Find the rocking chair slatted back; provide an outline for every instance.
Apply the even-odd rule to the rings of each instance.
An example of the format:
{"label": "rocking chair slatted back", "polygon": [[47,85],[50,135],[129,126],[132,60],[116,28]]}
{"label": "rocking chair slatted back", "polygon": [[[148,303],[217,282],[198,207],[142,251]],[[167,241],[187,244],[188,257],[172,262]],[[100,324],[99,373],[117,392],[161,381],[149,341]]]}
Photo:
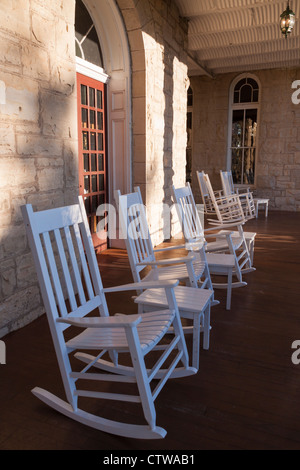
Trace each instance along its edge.
{"label": "rocking chair slatted back", "polygon": [[229,197],[235,195],[239,197],[244,213],[244,215],[247,220],[255,217],[256,213],[255,212],[255,205],[252,192],[251,193],[250,188],[245,188],[240,190],[235,188],[231,171],[222,171],[221,169],[220,173],[221,181],[223,189],[224,195]]}
{"label": "rocking chair slatted back", "polygon": [[184,235],[186,241],[194,241],[198,239],[203,242],[204,240],[204,233],[202,225],[200,219],[198,211],[189,183],[186,183],[185,187],[175,189],[174,185],[172,188],[173,192],[173,196],[176,204],[177,214],[180,220]]}
{"label": "rocking chair slatted back", "polygon": [[90,256],[89,251],[85,252],[82,241],[85,237],[85,243],[89,243],[84,225],[88,221],[83,218],[79,205],[74,205],[68,211],[64,208],[55,209],[34,213],[31,206],[27,206],[27,211],[23,210],[23,215],[27,220],[27,224],[37,228],[29,233],[29,241],[34,255],[38,261],[37,266],[41,266],[40,278],[43,287],[42,294],[45,304],[51,306],[50,315],[56,310],[56,317],[77,316],[82,316],[83,311],[89,312],[96,307],[101,307],[101,315],[108,316],[107,308],[103,294],[103,287],[94,259]]}
{"label": "rocking chair slatted back", "polygon": [[[125,237],[125,242],[133,275],[135,282],[141,282],[140,272],[144,270],[147,262],[155,262],[155,256],[147,221],[145,209],[139,187],[134,193],[130,193],[122,196],[120,191],[116,191],[115,195],[119,206],[119,214],[123,236]],[[153,268],[155,271],[155,266]]]}

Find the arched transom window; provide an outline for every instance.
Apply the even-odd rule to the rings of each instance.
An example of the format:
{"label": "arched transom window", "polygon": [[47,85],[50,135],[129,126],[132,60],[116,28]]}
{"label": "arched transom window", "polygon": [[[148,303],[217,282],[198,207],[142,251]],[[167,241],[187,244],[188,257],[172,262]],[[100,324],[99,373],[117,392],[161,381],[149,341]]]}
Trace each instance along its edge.
{"label": "arched transom window", "polygon": [[235,184],[246,185],[255,185],[255,171],[257,156],[257,141],[259,110],[259,101],[260,89],[258,81],[255,77],[245,74],[235,79],[231,87],[230,100],[229,123],[228,169],[232,171],[233,179]]}

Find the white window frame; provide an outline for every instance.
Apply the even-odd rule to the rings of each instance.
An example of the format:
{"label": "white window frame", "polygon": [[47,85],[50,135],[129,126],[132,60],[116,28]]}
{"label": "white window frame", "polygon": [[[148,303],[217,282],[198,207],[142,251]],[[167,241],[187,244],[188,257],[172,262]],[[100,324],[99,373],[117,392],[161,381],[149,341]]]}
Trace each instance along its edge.
{"label": "white window frame", "polygon": [[[257,170],[258,152],[258,142],[260,122],[260,108],[261,96],[262,90],[260,81],[256,75],[249,73],[244,73],[237,76],[232,82],[230,87],[229,96],[228,128],[227,149],[227,155],[226,170],[231,172],[232,156],[232,149],[231,145],[232,141],[232,128],[233,110],[240,110],[257,109],[257,129],[256,134],[255,157],[255,165],[254,184],[249,187],[254,188],[256,185]],[[234,90],[237,83],[244,78],[251,78],[257,82],[259,89],[259,93],[258,102],[246,103],[234,103]],[[236,184],[236,186],[241,187],[249,186],[248,184]]]}

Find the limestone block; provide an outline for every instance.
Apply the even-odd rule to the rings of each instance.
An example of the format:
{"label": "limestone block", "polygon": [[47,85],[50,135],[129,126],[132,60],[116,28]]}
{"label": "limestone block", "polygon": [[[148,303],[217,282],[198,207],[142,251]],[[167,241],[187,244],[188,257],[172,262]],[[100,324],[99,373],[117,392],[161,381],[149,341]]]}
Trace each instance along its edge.
{"label": "limestone block", "polygon": [[20,159],[16,158],[4,158],[4,157],[0,159],[0,188],[5,189],[6,191],[8,183],[11,188],[34,184],[36,176],[35,161],[33,158],[24,158]]}
{"label": "limestone block", "polygon": [[30,3],[26,0],[1,0],[0,5],[0,29],[8,31],[15,35],[30,40]]}
{"label": "limestone block", "polygon": [[35,193],[27,197],[27,203],[32,204],[34,211],[38,210],[39,211],[46,210],[64,205],[64,195],[63,188],[59,189],[61,190],[56,190],[50,193],[43,193],[43,194],[35,192]]}
{"label": "limestone block", "polygon": [[41,108],[43,119],[43,131],[46,136],[54,136],[60,138],[75,138],[75,132],[77,135],[77,109],[75,97],[63,97],[59,94],[48,92],[43,92],[41,99]]}
{"label": "limestone block", "polygon": [[10,197],[10,193],[9,191],[7,192],[1,191],[0,196],[0,226],[6,226],[10,224],[11,222],[11,208]]}
{"label": "limestone block", "polygon": [[55,168],[50,168],[45,168],[37,171],[38,183],[40,191],[46,191],[60,189],[64,187],[63,170],[61,167]]}
{"label": "limestone block", "polygon": [[49,9],[43,7],[35,2],[31,16],[31,26],[32,38],[33,42],[44,47],[48,49],[53,49],[55,46],[55,17],[53,13],[49,11]]}
{"label": "limestone block", "polygon": [[41,47],[26,43],[22,43],[21,48],[21,55],[22,59],[23,71],[24,76],[30,77],[36,79],[49,81],[50,77],[49,63],[48,52]]}
{"label": "limestone block", "polygon": [[61,140],[59,140],[41,135],[27,134],[23,135],[17,135],[17,153],[20,155],[28,155],[51,156],[56,156],[60,157],[62,154],[62,147],[63,145]]}
{"label": "limestone block", "polygon": [[2,272],[1,275],[1,279],[2,293],[4,298],[8,297],[14,293],[17,284],[16,281],[16,273],[15,268],[8,268]]}
{"label": "limestone block", "polygon": [[3,248],[3,253],[4,257],[10,257],[12,253],[15,255],[22,253],[25,249],[27,245],[27,239],[24,224],[19,225],[11,226],[5,233],[2,237],[1,241]]}
{"label": "limestone block", "polygon": [[58,57],[75,62],[74,32],[74,27],[72,23],[69,24],[65,22],[65,19],[63,18],[56,17],[55,28],[55,50]]}
{"label": "limestone block", "polygon": [[0,306],[0,323],[1,327],[16,321],[18,319],[23,317],[24,315],[37,308],[41,303],[39,288],[37,286],[33,286],[22,290],[19,290],[15,293],[6,299]]}
{"label": "limestone block", "polygon": [[16,262],[17,269],[16,270],[16,276],[18,289],[22,289],[22,288],[30,286],[37,282],[37,277],[32,255],[31,252],[17,257]]}
{"label": "limestone block", "polygon": [[[15,138],[14,133],[12,127],[8,124],[0,123],[0,155],[8,155],[6,156],[13,155],[15,152]],[[3,176],[0,172],[0,188],[1,186],[1,180]]]}
{"label": "limestone block", "polygon": [[64,95],[68,96],[74,93],[74,98],[75,100],[76,82],[76,67],[75,63],[61,59],[57,56],[55,51],[50,51],[49,55],[50,59],[50,82],[49,87],[51,91],[55,91],[63,94]]}
{"label": "limestone block", "polygon": [[15,40],[10,40],[7,36],[0,34],[0,64],[11,72],[21,73],[22,62],[21,61],[20,47],[18,42]]}

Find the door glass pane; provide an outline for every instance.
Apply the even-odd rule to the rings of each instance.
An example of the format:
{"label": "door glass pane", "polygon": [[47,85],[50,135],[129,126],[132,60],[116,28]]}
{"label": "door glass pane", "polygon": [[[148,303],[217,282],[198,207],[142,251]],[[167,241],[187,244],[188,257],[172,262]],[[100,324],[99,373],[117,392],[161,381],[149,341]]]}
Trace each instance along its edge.
{"label": "door glass pane", "polygon": [[232,175],[234,184],[241,184],[242,182],[242,167],[243,153],[243,149],[238,148],[236,149],[232,149],[232,166],[231,164],[232,171]]}
{"label": "door glass pane", "polygon": [[100,174],[99,177],[99,191],[104,191],[105,187],[104,189],[104,174]]}
{"label": "door glass pane", "polygon": [[103,145],[103,135],[102,133],[98,133],[98,151],[102,151],[104,150]]}
{"label": "door glass pane", "polygon": [[96,135],[95,133],[91,133],[91,150],[96,150]]}
{"label": "door glass pane", "polygon": [[98,154],[98,171],[104,171],[104,165],[103,154]]}
{"label": "door glass pane", "polygon": [[87,128],[88,126],[88,112],[86,108],[82,108],[82,126],[83,128]]}
{"label": "door glass pane", "polygon": [[97,192],[97,175],[93,175],[91,176],[92,186],[92,192]]}
{"label": "door glass pane", "polygon": [[95,112],[94,110],[90,110],[90,127],[91,129],[95,129]]}
{"label": "door glass pane", "polygon": [[103,130],[103,113],[98,111],[97,114],[97,126],[98,130]]}
{"label": "door glass pane", "polygon": [[90,213],[90,202],[89,197],[85,197],[84,199],[85,209],[88,216]]}
{"label": "door glass pane", "polygon": [[81,104],[83,105],[87,105],[87,86],[83,85],[81,85]]}
{"label": "door glass pane", "polygon": [[96,196],[92,196],[92,207],[91,209],[92,213],[95,213],[97,209],[98,205],[98,197]]}
{"label": "door glass pane", "polygon": [[90,87],[89,90],[89,106],[91,107],[95,107],[95,89]]}
{"label": "door glass pane", "polygon": [[84,160],[84,171],[87,172],[89,171],[89,154],[85,154],[87,153],[83,154]]}
{"label": "door glass pane", "polygon": [[86,176],[85,174],[84,179],[84,191],[85,193],[89,193],[90,191],[89,176]]}
{"label": "door glass pane", "polygon": [[254,184],[255,164],[255,155],[256,149],[252,148],[250,149],[245,149],[244,163],[244,167],[243,184],[250,184],[250,185]]}
{"label": "door glass pane", "polygon": [[245,128],[245,135],[244,146],[247,147],[255,147],[256,145],[256,141],[257,119],[257,109],[250,109],[246,111]]}
{"label": "door glass pane", "polygon": [[232,147],[242,147],[243,145],[243,127],[244,111],[242,110],[234,110],[233,112],[232,133]]}
{"label": "door glass pane", "polygon": [[83,143],[83,150],[89,150],[88,137],[88,132],[84,132],[82,133]]}
{"label": "door glass pane", "polygon": [[91,171],[97,171],[97,155],[95,154],[91,154]]}
{"label": "door glass pane", "polygon": [[102,91],[101,90],[97,90],[97,108],[102,109],[103,109]]}

